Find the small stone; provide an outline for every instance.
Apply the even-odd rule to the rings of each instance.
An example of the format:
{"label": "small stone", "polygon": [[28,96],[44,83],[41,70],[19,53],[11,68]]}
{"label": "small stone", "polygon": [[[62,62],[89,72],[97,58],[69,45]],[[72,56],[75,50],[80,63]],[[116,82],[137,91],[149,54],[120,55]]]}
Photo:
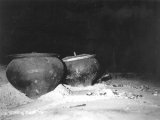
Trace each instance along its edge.
{"label": "small stone", "polygon": [[158,96],[158,91],[156,91],[152,94],[155,96]]}
{"label": "small stone", "polygon": [[114,85],[111,86],[116,87],[118,86],[114,84]]}
{"label": "small stone", "polygon": [[105,91],[101,91],[100,90],[99,95],[106,95],[106,92]]}
{"label": "small stone", "polygon": [[85,94],[89,96],[93,95],[93,93],[92,92],[88,92],[88,93]]}
{"label": "small stone", "polygon": [[143,97],[143,95],[138,95],[139,97]]}
{"label": "small stone", "polygon": [[113,95],[118,95],[120,94],[116,91],[112,92],[115,94]]}
{"label": "small stone", "polygon": [[143,101],[143,103],[148,103],[145,101]]}

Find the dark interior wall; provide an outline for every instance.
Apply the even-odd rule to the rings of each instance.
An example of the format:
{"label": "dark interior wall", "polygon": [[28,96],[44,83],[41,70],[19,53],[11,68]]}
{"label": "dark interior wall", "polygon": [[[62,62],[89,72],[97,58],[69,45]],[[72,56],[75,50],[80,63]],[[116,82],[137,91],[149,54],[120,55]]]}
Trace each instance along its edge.
{"label": "dark interior wall", "polygon": [[6,59],[3,57],[9,54],[33,52],[46,52],[59,53],[63,57],[73,55],[74,50],[78,54],[87,53],[92,54],[96,54],[98,59],[104,68],[109,71],[126,72],[139,72],[160,73],[160,56],[159,39],[160,19],[159,12],[160,2],[146,2],[126,1],[122,2],[100,1],[96,0],[92,1],[47,1],[43,1],[0,1],[0,49],[1,63],[6,63]]}

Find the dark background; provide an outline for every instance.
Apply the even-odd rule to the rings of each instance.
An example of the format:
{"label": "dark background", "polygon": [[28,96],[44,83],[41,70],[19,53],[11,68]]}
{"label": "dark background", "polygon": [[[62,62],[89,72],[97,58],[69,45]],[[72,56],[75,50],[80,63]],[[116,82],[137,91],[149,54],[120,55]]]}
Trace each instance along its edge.
{"label": "dark background", "polygon": [[148,73],[152,73],[160,77],[160,29],[160,2],[156,1],[141,1],[132,0],[124,1],[84,0],[70,0],[62,1],[58,0],[48,1],[43,0],[21,1],[12,0],[12,1],[5,0],[0,2],[0,64],[7,64],[9,60],[4,56],[11,54],[34,52],[57,53],[61,55],[61,58],[73,55],[74,50],[78,54],[86,53],[91,54],[96,54],[99,61],[105,70],[112,72],[127,72]]}

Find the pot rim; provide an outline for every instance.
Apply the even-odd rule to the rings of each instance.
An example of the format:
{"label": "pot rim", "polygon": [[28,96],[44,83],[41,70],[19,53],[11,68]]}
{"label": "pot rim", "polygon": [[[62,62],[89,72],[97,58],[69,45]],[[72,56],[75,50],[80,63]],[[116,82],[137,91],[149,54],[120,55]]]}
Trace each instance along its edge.
{"label": "pot rim", "polygon": [[18,54],[14,54],[8,55],[8,57],[17,58],[31,57],[54,57],[52,56],[57,57],[59,57],[59,55],[54,53],[39,53],[33,52],[31,53],[26,53]]}
{"label": "pot rim", "polygon": [[79,55],[66,57],[62,59],[64,62],[74,61],[84,59],[91,58],[97,56],[95,54],[89,55],[91,54],[83,54]]}

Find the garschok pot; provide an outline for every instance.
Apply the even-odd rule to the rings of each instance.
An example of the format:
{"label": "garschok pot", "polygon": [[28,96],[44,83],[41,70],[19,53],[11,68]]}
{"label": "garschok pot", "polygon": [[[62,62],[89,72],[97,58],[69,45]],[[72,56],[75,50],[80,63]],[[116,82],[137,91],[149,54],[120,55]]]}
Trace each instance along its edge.
{"label": "garschok pot", "polygon": [[63,62],[65,63],[67,71],[66,79],[65,79],[64,83],[72,86],[85,86],[92,85],[93,82],[96,78],[98,74],[99,68],[99,64],[96,58],[95,59],[95,55],[83,54],[79,55],[77,55],[63,58]]}
{"label": "garschok pot", "polygon": [[21,54],[13,55],[14,59],[9,63],[7,67],[6,74],[7,77],[9,82],[16,88],[22,92],[26,94],[26,96],[30,97],[31,98],[36,98],[55,89],[58,85],[62,78],[64,73],[64,66],[62,62],[58,57],[56,54],[38,53],[27,53],[25,54]]}

